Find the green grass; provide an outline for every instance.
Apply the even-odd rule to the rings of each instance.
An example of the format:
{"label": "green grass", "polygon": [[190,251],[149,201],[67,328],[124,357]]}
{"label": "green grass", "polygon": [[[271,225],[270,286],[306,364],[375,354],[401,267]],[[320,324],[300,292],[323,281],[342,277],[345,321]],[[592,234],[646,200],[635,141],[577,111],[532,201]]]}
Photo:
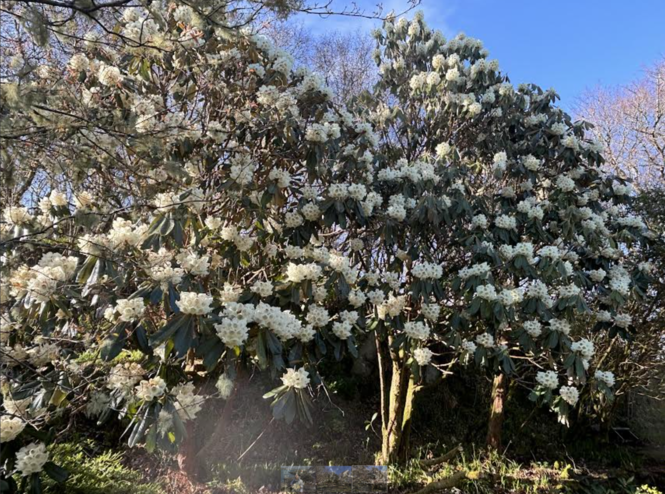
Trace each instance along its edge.
{"label": "green grass", "polygon": [[[413,491],[430,483],[445,479],[461,469],[467,471],[469,477],[459,487],[464,493],[485,494],[509,493],[522,494],[543,494],[550,493],[573,494],[664,494],[656,488],[640,484],[632,477],[626,475],[624,469],[607,470],[601,469],[600,473],[584,470],[567,461],[521,463],[496,453],[477,450],[466,451],[453,461],[435,468],[423,469],[418,462],[425,450],[421,449],[413,460],[403,467],[390,467],[389,472],[390,482],[396,491]],[[624,457],[609,452],[608,462],[615,462]],[[637,460],[633,454],[627,464],[634,465]]]}

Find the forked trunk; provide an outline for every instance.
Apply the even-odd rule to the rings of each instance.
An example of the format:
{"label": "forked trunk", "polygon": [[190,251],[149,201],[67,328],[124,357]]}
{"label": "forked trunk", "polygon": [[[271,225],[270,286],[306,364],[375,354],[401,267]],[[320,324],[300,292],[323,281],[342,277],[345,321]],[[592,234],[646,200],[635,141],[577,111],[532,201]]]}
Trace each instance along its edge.
{"label": "forked trunk", "polygon": [[[404,366],[397,352],[386,349],[377,338],[377,346],[379,362],[382,405],[382,464],[404,464],[408,458],[412,405],[415,389],[409,368]],[[390,368],[390,373],[385,372]]]}

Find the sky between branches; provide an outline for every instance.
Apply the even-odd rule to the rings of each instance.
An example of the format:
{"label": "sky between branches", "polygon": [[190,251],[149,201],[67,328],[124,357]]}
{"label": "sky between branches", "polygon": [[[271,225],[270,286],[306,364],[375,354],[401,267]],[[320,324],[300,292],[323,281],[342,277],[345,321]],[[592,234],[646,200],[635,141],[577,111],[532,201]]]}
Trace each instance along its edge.
{"label": "sky between branches", "polygon": [[[577,97],[584,91],[600,84],[611,86],[625,84],[638,77],[642,69],[652,64],[665,53],[665,0],[423,0],[418,9],[424,11],[426,22],[449,37],[461,31],[472,37],[481,39],[490,52],[490,56],[499,60],[502,70],[508,73],[514,83],[533,82],[545,88],[554,87],[562,97],[561,106],[567,110],[571,109]],[[314,34],[329,31],[367,31],[380,25],[379,21],[345,17],[331,17],[324,20],[314,16],[304,15],[300,19]],[[407,7],[407,0],[385,0],[383,4],[385,14],[392,9],[402,13]],[[369,14],[375,11],[377,0],[358,0],[357,5]],[[333,10],[340,10],[351,3],[346,0],[333,0]]]}

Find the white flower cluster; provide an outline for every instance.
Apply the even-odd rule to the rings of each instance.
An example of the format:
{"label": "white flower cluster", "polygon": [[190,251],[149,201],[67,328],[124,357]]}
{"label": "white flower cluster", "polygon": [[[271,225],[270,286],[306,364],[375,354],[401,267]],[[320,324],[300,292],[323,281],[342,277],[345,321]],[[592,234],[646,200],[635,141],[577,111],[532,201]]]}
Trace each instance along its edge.
{"label": "white flower cluster", "polygon": [[593,270],[587,271],[591,280],[597,283],[600,283],[606,277],[607,273],[602,269],[596,269],[598,270]]}
{"label": "white flower cluster", "polygon": [[573,407],[578,401],[579,399],[579,391],[575,387],[571,386],[562,386],[559,391],[561,398]]}
{"label": "white flower cluster", "polygon": [[[397,317],[404,309],[407,303],[407,299],[405,295],[397,296],[390,294],[388,300],[378,305],[377,310],[378,315],[380,319],[385,320],[386,316]],[[377,290],[381,294],[383,293]]]}
{"label": "white flower cluster", "polygon": [[539,384],[548,389],[556,389],[559,385],[559,381],[557,373],[553,371],[545,371],[543,372],[539,371],[536,376],[536,380]]}
{"label": "white flower cluster", "polygon": [[547,306],[551,306],[552,302],[549,294],[548,289],[546,284],[539,280],[535,280],[528,288],[526,294],[526,298],[535,298],[541,300]]}
{"label": "white flower cluster", "polygon": [[545,246],[539,249],[538,253],[541,257],[550,259],[552,261],[557,261],[561,259],[562,255],[561,251],[559,250],[558,246],[552,245],[554,246]]}
{"label": "white flower cluster", "polygon": [[309,221],[317,221],[321,215],[321,211],[319,207],[314,203],[310,202],[303,205],[301,209],[301,212],[304,218]]}
{"label": "white flower cluster", "polygon": [[629,274],[623,266],[618,264],[611,267],[609,274],[610,280],[609,284],[611,289],[619,293],[624,296],[628,296],[630,292],[630,287],[631,279]]}
{"label": "white flower cluster", "polygon": [[349,258],[344,256],[334,254],[330,254],[328,261],[328,263],[333,270],[343,275],[348,284],[353,284],[357,282],[359,276],[359,272],[357,268],[351,266],[351,262]]}
{"label": "white flower cluster", "polygon": [[169,283],[175,286],[181,283],[185,273],[184,269],[178,267],[174,268],[171,264],[174,255],[162,247],[159,251],[147,251],[148,260],[145,268],[148,275],[151,279],[159,283],[160,287],[165,291]]}
{"label": "white flower cluster", "polygon": [[16,469],[20,472],[21,476],[25,477],[41,472],[44,466],[49,460],[49,456],[44,443],[38,443],[34,442],[19,449],[16,455]]}
{"label": "white flower cluster", "polygon": [[472,354],[476,351],[477,347],[475,343],[471,341],[465,340],[463,340],[460,345],[463,351]]}
{"label": "white flower cluster", "polygon": [[508,215],[500,215],[495,219],[495,223],[497,227],[507,230],[517,230],[517,222],[515,217]]}
{"label": "white flower cluster", "polygon": [[365,304],[367,297],[362,291],[354,289],[350,291],[348,298],[350,304],[354,307],[358,308]]}
{"label": "white flower cluster", "polygon": [[621,328],[626,329],[632,324],[632,317],[630,314],[626,313],[620,313],[615,316],[614,321],[617,326]]}
{"label": "white flower cluster", "polygon": [[32,220],[32,216],[26,207],[10,206],[5,209],[3,216],[4,220],[11,225],[20,226],[28,223]]}
{"label": "white flower cluster", "polygon": [[119,68],[114,66],[110,66],[103,63],[99,64],[99,68],[97,76],[100,83],[105,86],[117,86],[121,82],[123,78],[121,72]]}
{"label": "white flower cluster", "polygon": [[450,144],[446,142],[442,142],[437,145],[435,150],[438,157],[442,158],[446,156],[451,152],[452,148]]}
{"label": "white flower cluster", "polygon": [[50,252],[43,255],[39,262],[31,268],[24,265],[13,273],[9,283],[12,288],[12,294],[16,296],[26,293],[30,296],[30,300],[40,303],[48,301],[56,292],[60,284],[72,278],[76,270],[78,263],[78,258],[74,257],[66,257],[54,252]]}
{"label": "white flower cluster", "polygon": [[109,406],[111,399],[109,395],[103,392],[95,391],[90,396],[90,398],[85,408],[85,415],[90,418],[99,417],[101,413],[105,411]]}
{"label": "white flower cluster", "polygon": [[595,352],[594,343],[585,338],[583,338],[577,341],[576,341],[571,344],[571,350],[576,353],[578,353],[585,359],[589,359],[593,356]]}
{"label": "white flower cluster", "polygon": [[[529,218],[533,219],[542,220],[544,216],[544,210],[536,203],[535,198],[530,198],[523,201],[518,202],[517,208],[518,212],[526,214]],[[515,197],[514,191],[511,190],[507,197]]]}
{"label": "white flower cluster", "polygon": [[257,281],[252,285],[251,290],[252,292],[257,294],[261,297],[265,298],[271,296],[273,292],[273,284],[269,281]]}
{"label": "white flower cluster", "polygon": [[245,186],[251,183],[254,178],[254,173],[256,166],[251,156],[245,153],[237,153],[231,159],[231,166],[229,174],[232,181],[235,182],[241,186]]}
{"label": "white flower cluster", "polygon": [[386,272],[383,276],[385,283],[389,285],[391,289],[398,292],[401,286],[400,273],[394,272]]}
{"label": "white flower cluster", "polygon": [[181,384],[174,387],[171,391],[175,398],[174,402],[174,406],[181,420],[185,421],[195,419],[202,407],[205,398],[194,393],[194,384],[190,381],[189,383]]}
{"label": "white flower cluster", "polygon": [[310,280],[314,281],[320,278],[322,274],[322,269],[317,263],[301,264],[290,263],[287,267],[287,279],[294,283],[299,283],[306,280]]}
{"label": "white flower cluster", "polygon": [[552,319],[548,321],[550,327],[552,331],[556,331],[566,335],[570,335],[569,334],[571,330],[570,324],[566,320],[560,319]]}
{"label": "white flower cluster", "polygon": [[390,197],[389,202],[389,206],[385,213],[390,217],[398,221],[403,221],[406,217],[407,212],[406,207],[406,200],[401,194],[397,194]]}
{"label": "white flower cluster", "polygon": [[441,310],[441,306],[437,304],[433,303],[431,304],[423,304],[421,307],[421,312],[425,318],[431,321],[436,322],[440,315]]}
{"label": "white flower cluster", "polygon": [[240,317],[227,317],[222,320],[222,322],[214,325],[218,336],[226,346],[232,348],[243,345],[247,338],[249,333],[248,320]]}
{"label": "white flower cluster", "polygon": [[111,249],[117,251],[129,246],[133,247],[137,247],[143,242],[145,234],[148,229],[147,225],[136,225],[130,221],[122,218],[116,218],[113,222],[111,230],[107,233],[107,238],[102,245]]}
{"label": "white flower cluster", "polygon": [[133,299],[121,299],[117,300],[115,310],[119,315],[119,320],[126,322],[132,322],[141,318],[145,311],[145,306],[143,298],[135,298]]}
{"label": "white flower cluster", "polygon": [[647,274],[649,274],[653,271],[654,267],[653,263],[646,261],[638,263],[638,269],[643,272]]}
{"label": "white flower cluster", "polygon": [[560,175],[556,181],[556,187],[563,192],[570,192],[574,190],[576,186],[575,181],[569,177],[565,175]]}
{"label": "white flower cluster", "polygon": [[304,223],[304,219],[298,212],[294,211],[290,211],[285,213],[284,220],[284,224],[286,228],[294,229],[300,226]]}
{"label": "white flower cluster", "polygon": [[233,381],[225,374],[221,374],[216,383],[216,387],[222,399],[228,399],[233,391],[234,387]]}
{"label": "white flower cluster", "polygon": [[595,313],[596,319],[600,322],[611,322],[612,320],[612,316],[610,312],[606,310],[600,310]]}
{"label": "white flower cluster", "polygon": [[519,289],[503,289],[500,293],[498,297],[502,305],[509,307],[515,305],[519,303],[523,300],[523,292]]}
{"label": "white flower cluster", "polygon": [[474,296],[488,301],[492,301],[496,300],[498,296],[494,286],[489,284],[484,285],[479,285],[475,291]]}
{"label": "white flower cluster", "polygon": [[424,366],[428,365],[431,361],[433,355],[432,351],[427,348],[419,348],[413,351],[413,356],[419,366]]}
{"label": "white flower cluster", "polygon": [[526,332],[533,338],[539,337],[542,333],[542,326],[540,322],[536,320],[531,320],[523,322],[523,327]]}
{"label": "white flower cluster", "polygon": [[630,185],[623,185],[617,182],[614,182],[612,186],[615,194],[620,196],[624,195],[628,195],[631,193],[631,189]]}
{"label": "white flower cluster", "polygon": [[197,253],[189,251],[184,251],[177,255],[176,259],[181,267],[187,272],[196,276],[206,276],[209,274],[210,256],[206,255],[199,256]]}
{"label": "white flower cluster", "polygon": [[138,363],[132,362],[130,363],[118,364],[111,370],[107,381],[107,385],[111,390],[120,390],[123,394],[127,394],[142,378],[146,371]]}
{"label": "white flower cluster", "polygon": [[307,321],[315,327],[323,327],[327,325],[330,320],[330,316],[328,312],[324,307],[315,305],[310,305],[308,308],[308,312],[306,318]]}
{"label": "white flower cluster", "polygon": [[643,219],[639,217],[632,215],[627,215],[619,218],[618,217],[617,222],[619,225],[629,227],[641,229],[646,229],[646,225]]}
{"label": "white flower cluster", "polygon": [[495,344],[495,342],[494,338],[491,334],[487,333],[482,333],[478,335],[477,335],[475,339],[477,344],[483,347],[488,348],[493,348]]}
{"label": "white flower cluster", "polygon": [[538,170],[540,166],[540,160],[535,157],[532,155],[526,155],[522,160],[523,163],[526,169],[527,169],[534,172]]}
{"label": "white flower cluster", "polygon": [[283,341],[295,337],[304,342],[310,341],[314,333],[311,328],[303,326],[301,322],[289,311],[284,311],[277,307],[262,303],[255,306],[251,304],[241,304],[230,302],[226,306],[221,323],[214,325],[220,339],[229,347],[235,347],[244,344],[249,332],[248,324],[256,323],[260,326],[270,330]]}
{"label": "white flower cluster", "polygon": [[427,262],[423,262],[414,265],[412,269],[412,273],[414,277],[421,279],[428,279],[435,280],[441,278],[443,274],[443,267],[439,264]]}
{"label": "white flower cluster", "polygon": [[505,171],[507,163],[507,156],[505,152],[500,152],[495,154],[493,158],[493,163],[492,167],[494,171],[498,171],[501,172]]}
{"label": "white flower cluster", "polygon": [[484,263],[474,265],[470,267],[461,269],[458,274],[463,281],[473,276],[484,277],[492,270],[487,262],[482,262]]}
{"label": "white flower cluster", "polygon": [[615,383],[615,378],[614,374],[610,371],[606,371],[596,370],[594,375],[595,379],[604,383],[609,387],[613,387]]}
{"label": "white flower cluster", "polygon": [[484,214],[481,214],[473,216],[472,221],[472,227],[474,228],[487,229],[489,225],[489,222],[487,218]]}
{"label": "white flower cluster", "polygon": [[166,392],[166,382],[159,376],[140,382],[136,389],[136,395],[138,399],[148,402],[160,397]]}
{"label": "white flower cluster", "polygon": [[338,321],[334,322],[332,330],[335,335],[341,340],[346,340],[351,336],[352,332],[352,324],[348,321],[344,320],[342,321]]}
{"label": "white flower cluster", "polygon": [[336,139],[340,137],[340,126],[336,123],[326,123],[322,124],[314,123],[309,126],[304,137],[309,141],[323,143],[332,139]]}
{"label": "white flower cluster", "polygon": [[180,295],[180,299],[178,302],[178,306],[181,312],[185,314],[198,315],[206,315],[212,311],[211,305],[213,301],[213,297],[210,295],[205,293],[187,292],[182,292]]}
{"label": "white flower cluster", "polygon": [[559,296],[563,298],[573,297],[580,294],[581,290],[578,286],[573,283],[559,287],[558,290]]}
{"label": "white flower cluster", "polygon": [[2,415],[0,418],[0,443],[8,442],[14,440],[25,428],[26,424],[21,418],[17,417],[10,417],[6,415]]}
{"label": "white flower cluster", "polygon": [[300,369],[296,370],[292,368],[287,369],[286,373],[281,378],[283,384],[289,388],[304,389],[308,386],[309,382],[309,373],[305,369],[301,367]]}
{"label": "white flower cluster", "polygon": [[407,336],[414,339],[419,340],[425,340],[429,337],[430,331],[426,324],[420,321],[410,321],[405,323],[404,330]]}

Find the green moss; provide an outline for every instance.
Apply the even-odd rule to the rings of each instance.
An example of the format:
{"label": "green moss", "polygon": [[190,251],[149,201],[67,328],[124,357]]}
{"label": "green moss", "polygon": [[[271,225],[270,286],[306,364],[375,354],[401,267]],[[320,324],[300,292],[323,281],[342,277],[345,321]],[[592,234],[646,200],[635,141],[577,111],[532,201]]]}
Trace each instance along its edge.
{"label": "green moss", "polygon": [[45,492],[52,494],[125,494],[158,494],[164,491],[156,484],[143,482],[141,474],[123,465],[121,453],[110,451],[104,451],[99,454],[91,453],[93,442],[87,441],[82,444],[76,443],[66,443],[55,445],[50,450],[53,461],[70,472],[70,478],[63,484],[57,484],[49,480],[45,480]]}

